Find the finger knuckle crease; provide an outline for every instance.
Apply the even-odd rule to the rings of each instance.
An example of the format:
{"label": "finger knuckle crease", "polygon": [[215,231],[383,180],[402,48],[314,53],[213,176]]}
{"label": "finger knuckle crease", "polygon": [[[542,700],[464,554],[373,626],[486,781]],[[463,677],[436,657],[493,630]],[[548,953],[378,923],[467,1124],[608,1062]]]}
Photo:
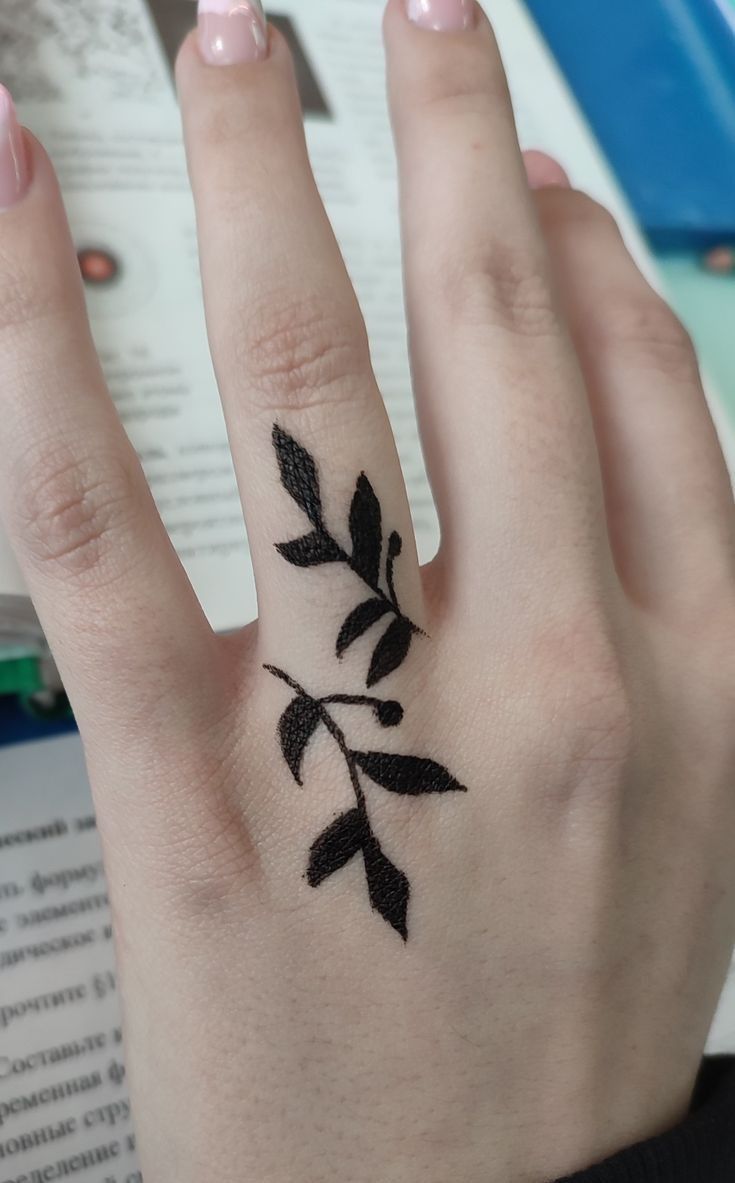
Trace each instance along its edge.
{"label": "finger knuckle crease", "polygon": [[558,333],[558,319],[545,266],[542,260],[513,251],[494,250],[491,254],[479,257],[461,266],[446,268],[444,283],[446,303],[453,318],[464,324],[498,328],[515,337],[537,339],[547,338]]}
{"label": "finger knuckle crease", "polygon": [[433,115],[444,109],[452,115],[463,117],[468,114],[479,113],[486,117],[490,109],[499,108],[510,115],[510,94],[505,74],[498,61],[497,66],[489,69],[486,48],[471,46],[465,47],[463,54],[448,61],[445,55],[432,59],[428,68],[424,68],[409,91],[419,109],[431,110]]}
{"label": "finger knuckle crease", "polygon": [[65,573],[80,577],[99,569],[114,551],[130,512],[133,480],[118,458],[74,457],[65,448],[35,457],[18,485],[18,515],[19,527],[32,560],[43,567],[59,566]]}
{"label": "finger knuckle crease", "polygon": [[252,399],[268,411],[308,409],[340,400],[348,390],[364,380],[369,373],[369,358],[364,331],[348,320],[342,309],[319,300],[305,300],[261,308],[250,320],[249,331],[241,339],[242,363],[249,376]]}
{"label": "finger knuckle crease", "polygon": [[696,353],[692,340],[683,325],[665,302],[657,297],[643,299],[619,298],[610,302],[600,329],[607,345],[618,350],[622,347],[636,352],[645,362],[664,374],[671,376],[690,376],[699,371]]}

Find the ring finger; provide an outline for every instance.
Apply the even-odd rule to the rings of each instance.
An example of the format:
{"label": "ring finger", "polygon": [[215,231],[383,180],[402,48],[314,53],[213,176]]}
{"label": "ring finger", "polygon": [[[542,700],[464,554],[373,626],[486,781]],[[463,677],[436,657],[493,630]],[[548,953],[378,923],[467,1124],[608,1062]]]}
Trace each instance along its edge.
{"label": "ring finger", "polygon": [[469,571],[453,560],[450,577],[459,612],[503,612],[502,583],[488,597],[488,575],[512,566],[513,578],[505,583],[510,611],[516,612],[519,587],[542,596],[547,608],[557,596],[567,605],[587,573],[596,582],[612,573],[604,526],[600,473],[586,391],[553,291],[549,261],[525,177],[503,65],[490,25],[473,0],[390,0],[385,19],[390,100],[399,160],[406,283],[417,403],[426,445],[428,469],[437,495],[445,554],[475,556]]}

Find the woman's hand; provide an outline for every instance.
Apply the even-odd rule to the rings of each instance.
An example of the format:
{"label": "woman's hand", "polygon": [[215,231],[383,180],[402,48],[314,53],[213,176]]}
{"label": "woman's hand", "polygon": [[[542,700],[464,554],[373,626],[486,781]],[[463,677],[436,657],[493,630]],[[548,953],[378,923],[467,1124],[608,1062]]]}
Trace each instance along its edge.
{"label": "woman's hand", "polygon": [[109,875],[126,1020],[127,1055],[144,1177],[152,1183],[263,1183],[543,1181],[675,1124],[685,1112],[735,935],[735,521],[730,487],[686,334],[636,270],[608,213],[557,177],[531,195],[490,26],[467,0],[428,0],[408,7],[391,0],[386,20],[391,100],[400,164],[411,350],[424,445],[443,530],[439,558],[419,571],[402,477],[358,309],[309,169],[292,66],[282,37],[265,34],[257,13],[209,11],[180,54],[178,76],[196,204],[210,338],[246,514],[261,609],[259,624],[230,639],[213,636],[175,556],[106,390],[89,334],[75,255],[48,158],[6,128],[0,243],[0,491],[5,521],[65,679],[85,741]]}

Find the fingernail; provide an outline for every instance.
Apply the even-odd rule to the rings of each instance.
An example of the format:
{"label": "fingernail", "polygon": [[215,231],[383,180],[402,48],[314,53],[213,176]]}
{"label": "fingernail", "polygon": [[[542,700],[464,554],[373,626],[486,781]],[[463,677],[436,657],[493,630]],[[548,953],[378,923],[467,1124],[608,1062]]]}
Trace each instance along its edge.
{"label": "fingernail", "polygon": [[467,30],[474,26],[476,17],[475,0],[407,0],[407,11],[409,19],[417,25],[424,28],[442,32],[455,32]]}
{"label": "fingernail", "polygon": [[5,87],[0,84],[0,210],[5,210],[15,205],[24,196],[29,184],[29,170],[24,139],[11,96]]}
{"label": "fingernail", "polygon": [[198,11],[198,22],[200,49],[204,59],[208,64],[225,66],[264,60],[268,51],[268,37],[266,20],[260,0],[199,0]]}
{"label": "fingernail", "polygon": [[571,188],[571,182],[565,170],[558,161],[546,153],[535,150],[526,150],[523,155],[530,188],[535,190],[546,188]]}

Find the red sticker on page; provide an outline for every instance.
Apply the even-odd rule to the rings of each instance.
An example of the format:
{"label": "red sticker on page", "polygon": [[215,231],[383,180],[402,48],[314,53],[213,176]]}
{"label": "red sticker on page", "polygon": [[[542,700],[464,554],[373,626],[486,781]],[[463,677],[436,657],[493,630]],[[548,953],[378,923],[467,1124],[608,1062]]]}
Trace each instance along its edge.
{"label": "red sticker on page", "polygon": [[82,276],[86,284],[94,287],[107,286],[115,282],[119,278],[121,267],[115,256],[109,251],[99,247],[85,247],[78,250],[77,255]]}

